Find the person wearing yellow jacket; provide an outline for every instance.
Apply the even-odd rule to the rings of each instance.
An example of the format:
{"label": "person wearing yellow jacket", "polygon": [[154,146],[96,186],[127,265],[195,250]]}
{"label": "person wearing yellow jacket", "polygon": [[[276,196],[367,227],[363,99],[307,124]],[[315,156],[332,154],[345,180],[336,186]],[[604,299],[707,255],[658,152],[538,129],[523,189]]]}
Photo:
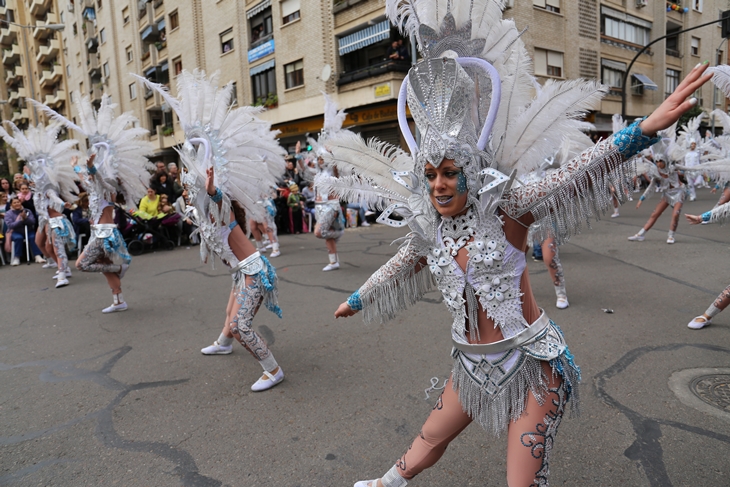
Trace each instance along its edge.
{"label": "person wearing yellow jacket", "polygon": [[159,213],[158,208],[160,200],[160,196],[155,193],[154,189],[148,187],[147,193],[140,201],[138,210],[134,215],[146,220],[149,220],[157,218]]}

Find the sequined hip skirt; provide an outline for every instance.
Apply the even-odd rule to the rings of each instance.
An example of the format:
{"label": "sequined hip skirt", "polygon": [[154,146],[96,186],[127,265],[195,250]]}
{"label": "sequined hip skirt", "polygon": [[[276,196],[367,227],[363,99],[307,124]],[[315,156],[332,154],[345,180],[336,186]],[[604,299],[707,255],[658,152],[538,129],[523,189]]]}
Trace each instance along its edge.
{"label": "sequined hip skirt", "polygon": [[663,192],[662,198],[669,206],[673,208],[677,204],[683,204],[685,197],[685,190],[683,186],[679,188],[674,188]]}
{"label": "sequined hip skirt", "polygon": [[451,350],[454,361],[452,372],[452,384],[458,395],[464,411],[487,431],[497,435],[505,431],[510,422],[518,419],[524,412],[529,393],[533,395],[538,402],[542,403],[547,395],[549,378],[542,367],[542,362],[548,362],[553,374],[561,377],[569,394],[573,412],[577,412],[579,400],[578,387],[580,379],[580,370],[575,364],[560,328],[544,315],[522,333],[512,338],[488,345],[495,346],[491,353],[473,353],[464,350],[470,347],[455,347]]}

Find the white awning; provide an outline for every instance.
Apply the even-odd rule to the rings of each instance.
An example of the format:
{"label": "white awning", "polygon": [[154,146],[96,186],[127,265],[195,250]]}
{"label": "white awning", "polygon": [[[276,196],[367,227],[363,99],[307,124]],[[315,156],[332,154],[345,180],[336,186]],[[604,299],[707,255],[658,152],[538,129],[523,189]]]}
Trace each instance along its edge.
{"label": "white awning", "polygon": [[271,0],[264,0],[264,1],[260,3],[246,12],[246,18],[249,19],[271,6]]}
{"label": "white awning", "polygon": [[338,39],[339,55],[343,55],[384,40],[390,38],[390,22],[386,20],[379,23]]}
{"label": "white awning", "polygon": [[624,71],[628,68],[627,67],[626,63],[611,60],[603,58],[601,60],[601,65],[606,67],[620,71]]}
{"label": "white awning", "polygon": [[654,91],[658,90],[658,86],[648,77],[642,74],[635,73],[631,75],[639,82],[639,84],[643,85],[645,89]]}
{"label": "white awning", "polygon": [[275,67],[275,61],[276,60],[272,59],[268,61],[256,66],[250,68],[250,76],[253,76],[260,73]]}

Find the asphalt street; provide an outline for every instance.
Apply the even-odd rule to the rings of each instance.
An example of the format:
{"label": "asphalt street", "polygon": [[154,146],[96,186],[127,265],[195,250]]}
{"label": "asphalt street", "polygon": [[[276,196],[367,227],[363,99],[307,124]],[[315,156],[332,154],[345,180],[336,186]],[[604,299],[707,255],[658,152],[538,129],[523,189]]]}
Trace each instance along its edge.
{"label": "asphalt street", "polygon": [[[281,237],[282,256],[272,260],[279,273],[283,320],[263,309],[254,322],[286,373],[286,381],[270,391],[255,394],[249,389],[262,369],[240,345],[228,356],[203,356],[199,349],[215,341],[223,324],[231,278],[222,265],[202,265],[197,246],[136,256],[123,284],[129,311],[105,316],[99,311],[112,300],[102,275],[75,272],[68,287],[54,290],[51,272],[36,264],[0,267],[0,486],[236,486],[309,487],[350,486],[357,480],[380,477],[410,445],[436,399],[424,399],[432,377],[446,378],[450,370],[449,316],[438,292],[429,293],[423,303],[384,325],[364,325],[359,315],[344,321],[332,318],[337,306],[396,251],[390,243],[405,232],[380,225],[348,230],[339,243],[341,270],[321,273],[327,259],[324,243],[310,234]],[[544,264],[527,259],[536,298],[565,333],[582,372],[582,415],[563,420],[553,452],[551,486],[728,486],[730,479],[730,311],[719,315],[712,326],[697,332],[686,328],[687,321],[702,312],[730,282],[727,270],[730,240],[726,226],[690,226],[682,217],[674,246],[665,244],[670,215],[666,212],[642,244],[626,240],[640,228],[659,199],[654,197],[637,210],[628,202],[617,219],[606,218],[560,248],[570,303],[568,310],[556,310],[554,293]],[[505,438],[494,438],[473,424],[453,442],[439,463],[414,479],[408,486],[505,486]],[[698,214],[711,208],[718,197],[702,189],[699,200],[685,205],[685,212]]]}

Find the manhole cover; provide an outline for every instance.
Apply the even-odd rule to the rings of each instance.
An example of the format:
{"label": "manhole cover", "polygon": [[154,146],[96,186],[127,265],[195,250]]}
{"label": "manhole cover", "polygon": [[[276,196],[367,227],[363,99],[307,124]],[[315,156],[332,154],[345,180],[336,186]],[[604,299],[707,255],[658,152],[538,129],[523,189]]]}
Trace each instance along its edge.
{"label": "manhole cover", "polygon": [[716,407],[724,411],[730,412],[730,374],[712,374],[710,375],[704,375],[693,379],[690,385],[690,389],[696,396],[709,405]]}
{"label": "manhole cover", "polygon": [[730,421],[730,368],[697,368],[681,370],[673,373],[669,379],[669,387],[683,404],[710,415]]}

